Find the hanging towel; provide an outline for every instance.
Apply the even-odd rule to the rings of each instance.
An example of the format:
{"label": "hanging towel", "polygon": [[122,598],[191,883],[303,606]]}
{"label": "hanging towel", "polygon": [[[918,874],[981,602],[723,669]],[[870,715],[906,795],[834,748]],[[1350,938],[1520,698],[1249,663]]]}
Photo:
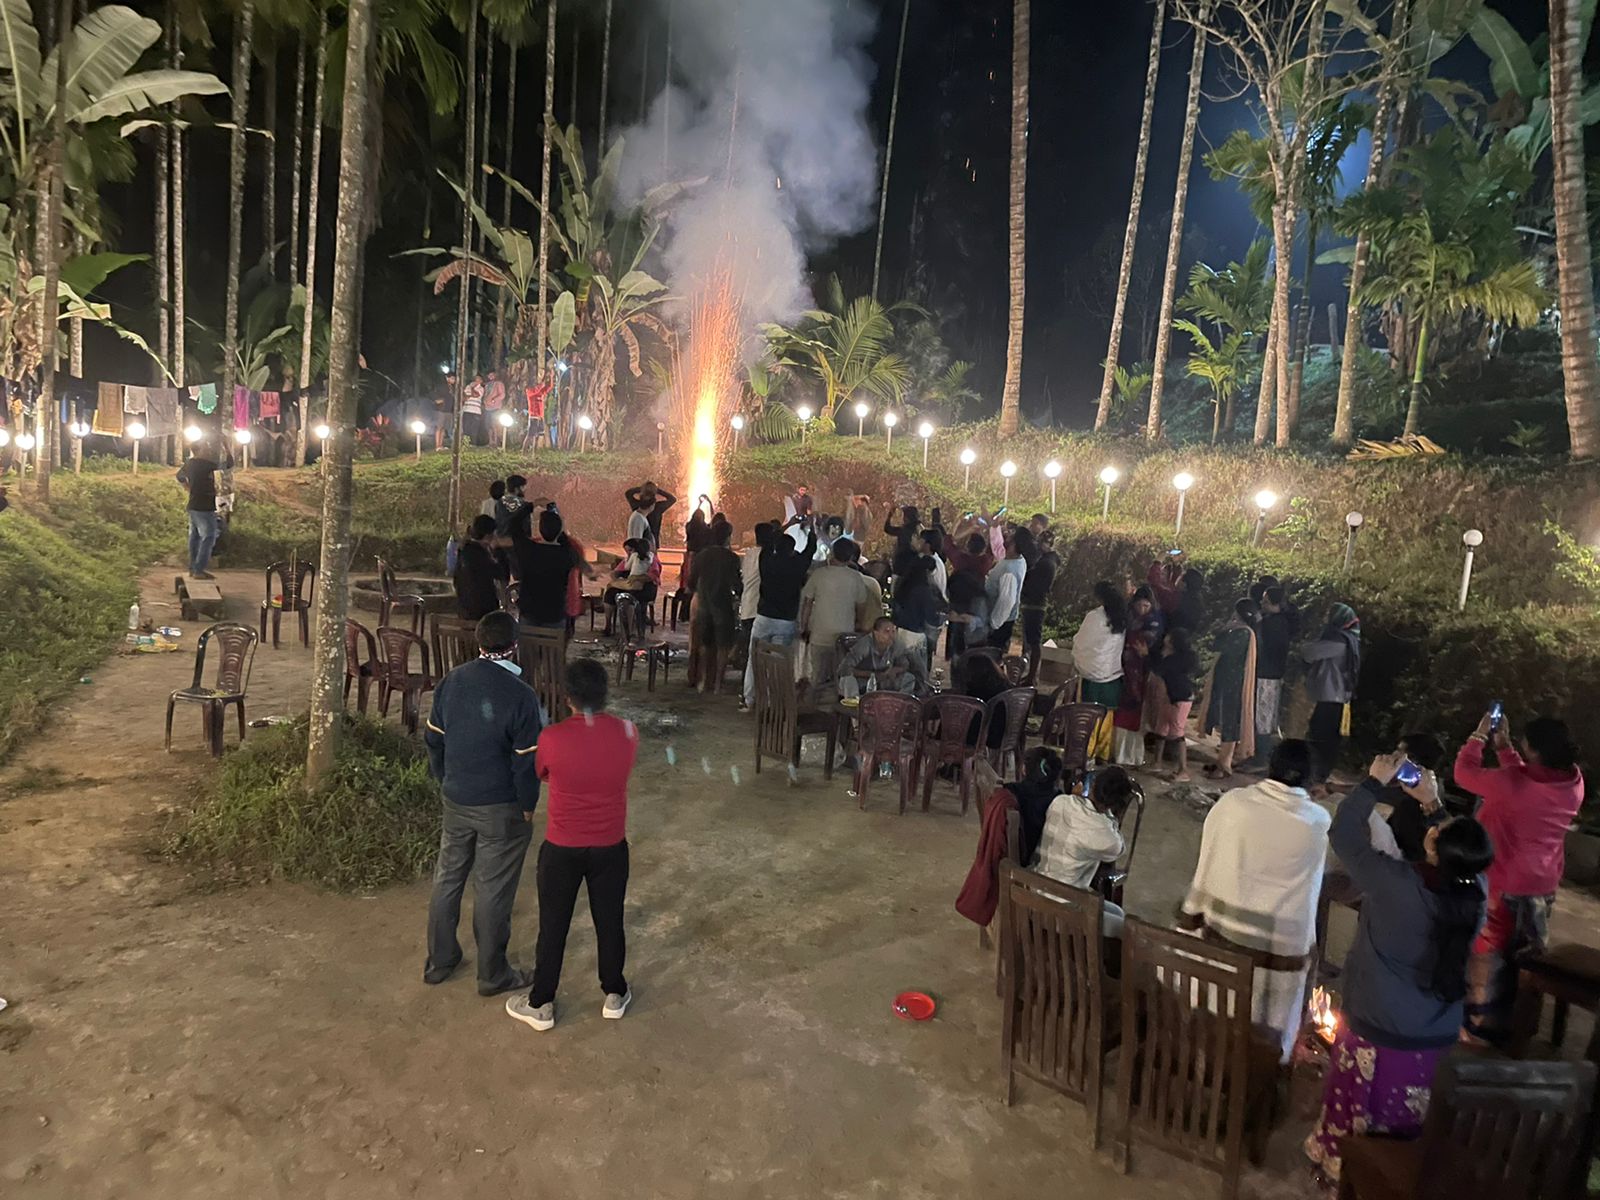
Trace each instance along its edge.
{"label": "hanging towel", "polygon": [[130,414],[146,414],[148,409],[148,389],[142,386],[126,385],[123,390],[123,411]]}
{"label": "hanging towel", "polygon": [[247,428],[251,423],[250,410],[250,391],[244,387],[236,386],[234,390],[233,403],[233,423],[236,428]]}
{"label": "hanging towel", "polygon": [[196,405],[198,412],[204,415],[210,415],[216,411],[218,404],[218,385],[214,383],[208,383],[197,386]]}
{"label": "hanging towel", "polygon": [[92,423],[92,432],[121,437],[123,430],[124,399],[122,386],[114,383],[101,383],[98,387],[98,403]]}
{"label": "hanging towel", "polygon": [[280,393],[275,391],[264,391],[260,393],[259,412],[262,420],[280,418]]}
{"label": "hanging towel", "polygon": [[147,390],[147,412],[146,425],[149,436],[172,436],[179,432],[179,409],[181,394],[177,388],[152,388]]}

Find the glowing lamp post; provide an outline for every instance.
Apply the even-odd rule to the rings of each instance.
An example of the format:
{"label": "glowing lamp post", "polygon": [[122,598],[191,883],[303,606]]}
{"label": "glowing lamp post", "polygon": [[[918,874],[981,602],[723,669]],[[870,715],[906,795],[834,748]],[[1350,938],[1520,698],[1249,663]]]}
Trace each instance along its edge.
{"label": "glowing lamp post", "polygon": [[[139,464],[140,444],[146,434],[147,430],[145,425],[136,421],[127,425],[125,431],[132,442],[132,473],[136,475]],[[18,438],[18,445],[22,446],[24,438]],[[30,444],[33,439],[27,438]]]}
{"label": "glowing lamp post", "polygon": [[[26,474],[30,452],[34,451],[37,441],[33,434],[26,432],[22,432],[15,438],[15,445],[22,453],[22,460],[20,466],[22,473]],[[33,466],[36,473],[38,467],[37,456],[35,456]]]}
{"label": "glowing lamp post", "polygon": [[1109,520],[1109,507],[1113,488],[1120,477],[1120,471],[1113,466],[1106,466],[1099,474],[1099,480],[1104,487],[1104,496],[1102,516],[1103,521]]}
{"label": "glowing lamp post", "polygon": [[1017,466],[1012,460],[1005,460],[1001,465],[999,469],[1004,481],[1004,503],[1009,506],[1009,493],[1011,482],[1017,471]]}
{"label": "glowing lamp post", "polygon": [[1057,484],[1062,471],[1062,467],[1059,461],[1052,459],[1044,465],[1043,472],[1050,482],[1050,510],[1053,515],[1056,511],[1057,505]]}
{"label": "glowing lamp post", "polygon": [[1181,472],[1173,477],[1172,483],[1178,494],[1178,502],[1175,529],[1175,537],[1181,537],[1185,505],[1186,493],[1193,485],[1195,481],[1194,477],[1189,472]]}
{"label": "glowing lamp post", "polygon": [[1265,530],[1265,525],[1269,512],[1280,502],[1277,494],[1269,489],[1263,489],[1255,494],[1253,501],[1258,511],[1257,518],[1251,542],[1252,546],[1260,546]]}
{"label": "glowing lamp post", "polygon": [[929,442],[935,431],[934,427],[930,422],[924,421],[918,426],[918,434],[923,441],[923,469],[926,470],[928,465],[928,458]]}
{"label": "glowing lamp post", "polygon": [[736,452],[739,447],[740,439],[742,431],[745,427],[745,418],[740,414],[734,414],[731,419],[730,423],[734,433],[734,448]]}
{"label": "glowing lamp post", "polygon": [[69,431],[73,439],[73,468],[75,474],[81,474],[83,451],[83,441],[91,431],[90,425],[86,422],[74,420],[69,426]]}
{"label": "glowing lamp post", "polygon": [[184,433],[185,441],[192,445],[200,441],[204,436],[203,431],[198,425],[190,424],[185,428]]}
{"label": "glowing lamp post", "polygon": [[586,451],[588,434],[594,429],[594,423],[591,417],[585,413],[579,417],[578,424],[580,431],[580,453]]}
{"label": "glowing lamp post", "polygon": [[329,425],[324,422],[316,425],[312,432],[320,441],[319,468],[325,470],[325,466],[327,451],[327,443],[332,431]]}
{"label": "glowing lamp post", "polygon": [[1364,515],[1358,511],[1353,511],[1347,514],[1345,521],[1348,528],[1347,541],[1343,570],[1345,574],[1349,574],[1352,569],[1358,531],[1364,522]]}
{"label": "glowing lamp post", "polygon": [[864,436],[864,421],[871,411],[871,406],[863,400],[855,404],[853,410],[858,419],[858,440]]}
{"label": "glowing lamp post", "polygon": [[497,421],[501,428],[501,448],[504,452],[507,448],[509,432],[514,423],[514,416],[508,411],[503,410],[498,414]]}
{"label": "glowing lamp post", "polygon": [[970,491],[970,474],[972,465],[976,462],[977,455],[975,451],[969,447],[962,450],[959,459],[964,468],[964,491]]}
{"label": "glowing lamp post", "polygon": [[[234,440],[241,447],[243,456],[243,469],[248,469],[250,464],[250,447],[252,440],[252,432],[248,429],[236,429],[234,435]],[[137,462],[137,450],[135,459]]]}
{"label": "glowing lamp post", "polygon": [[11,444],[11,434],[5,429],[0,427],[0,450]]}
{"label": "glowing lamp post", "polygon": [[796,415],[800,423],[802,448],[805,444],[807,429],[814,412],[808,405],[801,405],[796,410]]}
{"label": "glowing lamp post", "polygon": [[408,426],[409,431],[414,435],[415,443],[415,461],[420,462],[422,457],[422,439],[427,430],[427,425],[420,419],[413,419]]}
{"label": "glowing lamp post", "polygon": [[886,429],[886,452],[892,451],[892,436],[893,430],[898,421],[898,415],[891,411],[885,413],[882,419]]}
{"label": "glowing lamp post", "polygon": [[1458,599],[1458,611],[1463,610],[1468,598],[1476,548],[1482,544],[1483,538],[1482,531],[1475,529],[1469,529],[1462,535],[1462,541],[1465,548],[1465,557]]}

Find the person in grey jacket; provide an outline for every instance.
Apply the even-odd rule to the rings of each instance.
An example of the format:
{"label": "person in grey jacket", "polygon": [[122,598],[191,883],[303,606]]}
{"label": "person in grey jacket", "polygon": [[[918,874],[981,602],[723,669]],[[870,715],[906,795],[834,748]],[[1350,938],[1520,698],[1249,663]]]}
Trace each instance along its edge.
{"label": "person in grey jacket", "polygon": [[[1485,915],[1486,891],[1482,876],[1494,859],[1494,848],[1484,827],[1472,818],[1457,818],[1430,828],[1424,839],[1424,862],[1412,864],[1383,854],[1372,844],[1370,818],[1383,789],[1393,783],[1406,756],[1398,753],[1374,759],[1368,776],[1340,805],[1330,827],[1330,844],[1365,897],[1353,943],[1343,966],[1341,1004],[1321,1119],[1306,1143],[1307,1155],[1333,1179],[1339,1176],[1339,1139],[1354,1132],[1415,1138],[1420,1133],[1434,1068],[1459,1038],[1467,989],[1466,968],[1473,941]],[[1426,809],[1437,805],[1437,783],[1427,771],[1418,785],[1404,789]]]}
{"label": "person in grey jacket", "polygon": [[546,719],[537,695],[512,659],[517,645],[517,619],[503,610],[484,615],[476,627],[481,656],[450,671],[435,688],[424,737],[431,769],[442,790],[443,826],[428,919],[428,954],[423,981],[438,985],[450,977],[463,956],[456,934],[465,884],[472,877],[475,895],[473,926],[477,952],[477,988],[483,997],[531,986],[531,972],[514,970],[507,960],[511,913],[532,831],[532,818],[540,791],[534,752]]}
{"label": "person in grey jacket", "polygon": [[1308,665],[1306,686],[1313,708],[1306,736],[1313,749],[1313,769],[1309,790],[1315,795],[1325,793],[1327,779],[1338,760],[1342,744],[1345,709],[1353,700],[1359,678],[1361,657],[1360,621],[1354,609],[1343,603],[1335,603],[1330,610],[1328,620],[1320,636],[1303,647],[1301,656]]}

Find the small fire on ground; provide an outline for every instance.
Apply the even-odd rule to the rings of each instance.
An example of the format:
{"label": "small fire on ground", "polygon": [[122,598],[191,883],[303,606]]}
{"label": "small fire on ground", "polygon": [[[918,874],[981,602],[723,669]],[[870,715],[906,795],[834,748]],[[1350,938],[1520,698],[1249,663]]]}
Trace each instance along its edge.
{"label": "small fire on ground", "polygon": [[1336,1038],[1339,1026],[1339,1016],[1334,1006],[1334,995],[1325,987],[1319,986],[1314,988],[1308,1006],[1308,1017],[1318,1037],[1326,1044],[1332,1045]]}

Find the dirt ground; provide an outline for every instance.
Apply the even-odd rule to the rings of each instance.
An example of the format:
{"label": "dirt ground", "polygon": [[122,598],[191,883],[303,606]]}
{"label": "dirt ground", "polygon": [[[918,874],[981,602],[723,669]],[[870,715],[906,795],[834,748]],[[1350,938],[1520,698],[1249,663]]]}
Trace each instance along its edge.
{"label": "dirt ground", "polygon": [[[502,1000],[477,997],[469,968],[438,989],[421,984],[426,883],[345,898],[285,884],[207,894],[147,849],[161,809],[182,800],[210,768],[194,712],[179,712],[174,754],[162,752],[163,700],[193,669],[190,653],[108,659],[37,741],[0,772],[0,1031],[0,1194],[15,1198],[378,1197],[451,1194],[544,1197],[1039,1197],[1069,1188],[1107,1200],[1203,1196],[1213,1184],[1194,1168],[1145,1152],[1126,1178],[1090,1150],[1083,1108],[1026,1083],[1014,1109],[1003,1106],[992,960],[951,904],[973,854],[978,822],[961,818],[952,788],[936,789],[934,812],[894,815],[890,785],[875,785],[862,813],[840,777],[825,784],[814,750],[792,785],[780,769],[754,774],[748,724],[727,697],[704,701],[674,681],[646,697],[642,673],[618,704],[646,733],[632,792],[628,971],[637,998],[625,1022],[602,1023],[591,932],[579,906],[553,1032],[539,1034],[506,1018]],[[1129,892],[1129,908],[1157,919],[1172,911],[1193,866],[1200,816],[1154,788]],[[309,654],[295,642],[257,653],[249,716],[288,713],[304,705]],[[1309,1124],[1302,1114],[1278,1131],[1268,1169],[1247,1175],[1245,1196],[1283,1198],[1315,1194],[1294,1149]],[[513,961],[529,963],[536,920],[531,855],[513,926]],[[224,572],[230,617],[253,622],[261,575]],[[940,1010],[926,1025],[895,1020],[890,999],[908,986],[932,992]],[[1558,910],[1558,936],[1596,937],[1596,904],[1568,895]],[[175,625],[170,568],[143,579],[145,614]],[[1301,1114],[1311,1107],[1314,1081],[1300,1085]],[[184,623],[188,647],[202,626]]]}

